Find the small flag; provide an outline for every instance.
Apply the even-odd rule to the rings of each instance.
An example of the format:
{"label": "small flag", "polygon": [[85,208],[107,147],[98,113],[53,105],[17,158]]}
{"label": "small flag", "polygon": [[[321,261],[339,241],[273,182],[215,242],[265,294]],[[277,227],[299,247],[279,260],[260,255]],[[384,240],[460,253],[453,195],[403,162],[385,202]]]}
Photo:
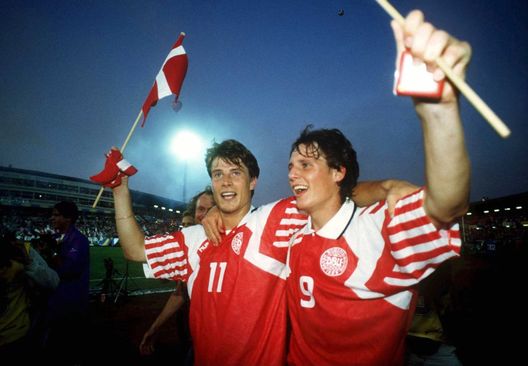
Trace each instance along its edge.
{"label": "small flag", "polygon": [[175,102],[177,102],[180,92],[186,73],[188,65],[188,57],[182,44],[185,33],[182,32],[164,62],[157,76],[154,84],[142,107],[143,115],[143,119],[142,128],[144,125],[148,114],[151,107],[156,105],[157,101],[172,94],[176,94]]}

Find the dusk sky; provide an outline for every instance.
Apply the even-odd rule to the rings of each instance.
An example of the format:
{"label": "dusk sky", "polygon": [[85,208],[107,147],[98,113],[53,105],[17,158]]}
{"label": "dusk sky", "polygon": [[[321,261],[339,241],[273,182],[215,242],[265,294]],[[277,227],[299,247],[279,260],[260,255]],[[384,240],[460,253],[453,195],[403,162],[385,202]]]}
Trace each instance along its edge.
{"label": "dusk sky", "polygon": [[[181,129],[190,129],[201,136],[206,146],[231,137],[242,142],[256,155],[262,170],[254,200],[257,205],[291,194],[287,182],[287,164],[291,144],[305,126],[339,128],[349,137],[358,153],[360,179],[403,178],[420,185],[424,183],[422,131],[409,99],[392,95],[395,49],[388,16],[374,0],[325,1],[321,0],[214,1],[210,0],[158,1],[44,1],[4,0],[0,6],[1,142],[0,165],[85,178],[102,170],[105,152],[112,146],[121,146],[148,93],[162,63],[180,32],[188,34],[183,42],[189,58],[189,67],[180,98],[183,107],[177,112],[171,108],[172,96],[163,99],[151,110],[145,127],[137,129],[124,154],[140,171],[130,181],[132,188],[182,201],[184,162],[170,153],[170,138]],[[524,0],[395,0],[391,3],[404,15],[414,8],[422,9],[430,22],[473,45],[473,56],[466,80],[513,131],[509,139],[502,139],[462,97],[462,114],[472,166],[472,201],[485,197],[493,198],[528,191],[528,2]],[[202,155],[188,164],[186,200],[209,182]]]}

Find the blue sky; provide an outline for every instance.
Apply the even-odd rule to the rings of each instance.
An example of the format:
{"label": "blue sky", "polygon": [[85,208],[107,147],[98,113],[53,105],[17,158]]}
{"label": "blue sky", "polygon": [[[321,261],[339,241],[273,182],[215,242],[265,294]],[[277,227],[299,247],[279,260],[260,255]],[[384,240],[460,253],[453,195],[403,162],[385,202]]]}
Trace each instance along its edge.
{"label": "blue sky", "polygon": [[[111,145],[121,146],[167,54],[181,30],[187,34],[184,44],[189,56],[189,69],[181,94],[182,109],[176,114],[168,97],[151,110],[145,128],[137,130],[127,148],[126,158],[140,169],[130,184],[134,189],[182,200],[184,163],[169,152],[170,137],[184,127],[201,135],[206,145],[228,138],[238,139],[254,152],[262,168],[255,198],[257,205],[288,195],[287,164],[290,145],[305,125],[340,128],[350,139],[358,152],[362,179],[400,178],[423,184],[422,135],[410,99],[392,96],[395,51],[387,14],[372,0],[340,1],[221,1],[42,1],[2,1],[0,28],[1,146],[0,165],[87,178],[103,167],[104,155]],[[513,131],[510,138],[502,140],[463,98],[461,103],[467,143],[472,163],[472,201],[486,195],[491,198],[528,191],[528,127],[525,119],[528,114],[528,5],[527,1],[395,0],[391,3],[404,14],[415,8],[423,10],[430,21],[473,45],[473,58],[466,80]],[[187,199],[209,182],[201,157],[187,164]]]}

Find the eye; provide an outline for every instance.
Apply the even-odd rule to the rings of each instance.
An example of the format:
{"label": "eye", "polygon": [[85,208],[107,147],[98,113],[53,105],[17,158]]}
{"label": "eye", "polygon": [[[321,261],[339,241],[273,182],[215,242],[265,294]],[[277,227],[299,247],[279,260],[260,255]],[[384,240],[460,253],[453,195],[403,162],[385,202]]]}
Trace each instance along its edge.
{"label": "eye", "polygon": [[242,172],[238,170],[234,170],[236,171],[232,171],[232,176],[238,177],[241,176]]}
{"label": "eye", "polygon": [[222,173],[218,171],[214,172],[213,171],[212,178],[215,179],[220,179],[222,177]]}

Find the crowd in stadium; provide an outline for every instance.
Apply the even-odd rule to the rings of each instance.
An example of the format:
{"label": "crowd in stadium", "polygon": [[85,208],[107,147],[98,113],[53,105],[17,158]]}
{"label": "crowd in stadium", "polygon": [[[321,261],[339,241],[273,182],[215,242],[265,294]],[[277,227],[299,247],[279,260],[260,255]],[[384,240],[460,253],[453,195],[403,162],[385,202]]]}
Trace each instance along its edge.
{"label": "crowd in stadium", "polygon": [[[53,230],[50,224],[50,209],[31,210],[31,212],[18,208],[10,208],[9,214],[5,213],[0,216],[0,226],[3,231],[7,231],[14,232],[19,240],[30,242],[34,239],[38,239],[43,234],[52,234]],[[79,217],[77,224],[78,229],[88,238],[91,246],[113,246],[118,245],[117,235],[113,216],[108,214],[82,213]],[[157,233],[163,233],[172,231],[179,226],[179,218],[175,218],[167,220],[149,215],[138,215],[138,221],[141,225],[143,230],[150,235]]]}

